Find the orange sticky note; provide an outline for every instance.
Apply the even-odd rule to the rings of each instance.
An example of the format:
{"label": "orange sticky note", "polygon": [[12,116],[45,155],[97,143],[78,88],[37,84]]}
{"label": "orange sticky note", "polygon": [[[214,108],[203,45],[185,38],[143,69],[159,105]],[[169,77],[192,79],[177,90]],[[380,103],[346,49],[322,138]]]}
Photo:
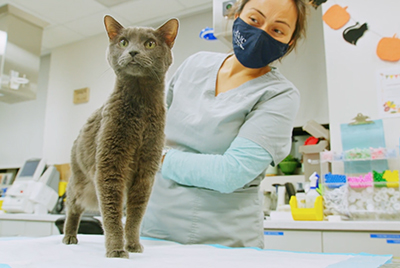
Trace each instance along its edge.
{"label": "orange sticky note", "polygon": [[350,14],[346,11],[347,7],[348,6],[344,7],[344,8],[336,4],[335,4],[328,9],[322,17],[324,22],[333,29],[337,30],[343,27],[350,19]]}
{"label": "orange sticky note", "polygon": [[400,39],[396,37],[396,35],[392,36],[394,37],[385,37],[380,40],[377,47],[377,54],[379,58],[386,61],[390,61],[394,62],[400,60]]}

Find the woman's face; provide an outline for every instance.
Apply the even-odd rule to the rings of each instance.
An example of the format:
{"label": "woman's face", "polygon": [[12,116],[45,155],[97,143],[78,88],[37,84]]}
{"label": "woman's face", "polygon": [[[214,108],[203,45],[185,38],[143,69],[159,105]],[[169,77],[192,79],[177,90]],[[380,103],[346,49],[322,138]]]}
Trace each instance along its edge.
{"label": "woman's face", "polygon": [[275,39],[283,43],[288,44],[291,40],[292,35],[295,30],[297,18],[297,11],[294,2],[291,0],[250,0],[244,7],[239,17],[248,24],[265,31]]}

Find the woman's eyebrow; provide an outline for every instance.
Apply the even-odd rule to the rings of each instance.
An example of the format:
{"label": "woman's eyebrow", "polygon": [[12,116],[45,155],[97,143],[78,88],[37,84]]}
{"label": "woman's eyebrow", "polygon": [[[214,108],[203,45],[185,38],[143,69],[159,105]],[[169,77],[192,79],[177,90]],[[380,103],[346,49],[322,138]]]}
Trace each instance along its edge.
{"label": "woman's eyebrow", "polygon": [[265,18],[267,17],[259,10],[255,8],[250,8],[253,10],[257,12],[263,16]]}
{"label": "woman's eyebrow", "polygon": [[290,28],[291,28],[289,24],[285,21],[282,21],[278,20],[275,22],[285,24],[286,25]]}
{"label": "woman's eyebrow", "polygon": [[[291,28],[289,24],[290,23],[285,22],[287,21],[280,20],[275,21],[278,23],[281,23],[286,25],[290,28]],[[257,12],[262,16],[265,18],[267,17],[259,10],[255,8],[250,8],[253,10]]]}

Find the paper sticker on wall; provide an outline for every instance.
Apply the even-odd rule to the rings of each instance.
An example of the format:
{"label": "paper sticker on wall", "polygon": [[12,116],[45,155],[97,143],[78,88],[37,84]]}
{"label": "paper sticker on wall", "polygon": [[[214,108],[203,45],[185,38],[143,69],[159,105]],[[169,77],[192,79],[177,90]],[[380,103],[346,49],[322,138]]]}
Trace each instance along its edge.
{"label": "paper sticker on wall", "polygon": [[377,101],[380,117],[400,117],[400,67],[394,67],[392,68],[378,70],[377,75],[377,91],[378,95],[377,97]]}
{"label": "paper sticker on wall", "polygon": [[337,30],[343,27],[350,19],[350,14],[346,11],[347,7],[348,6],[344,7],[344,8],[336,4],[335,4],[328,9],[323,16],[323,19],[326,24],[332,28],[332,29]]}
{"label": "paper sticker on wall", "polygon": [[400,39],[396,37],[396,33],[393,37],[385,37],[380,40],[377,47],[377,54],[379,58],[386,61],[390,61],[394,62],[400,60]]}
{"label": "paper sticker on wall", "polygon": [[365,31],[369,30],[368,29],[367,23],[365,23],[360,26],[358,22],[357,21],[356,25],[351,26],[345,29],[343,33],[343,38],[348,42],[351,44],[356,45],[358,39],[362,37]]}

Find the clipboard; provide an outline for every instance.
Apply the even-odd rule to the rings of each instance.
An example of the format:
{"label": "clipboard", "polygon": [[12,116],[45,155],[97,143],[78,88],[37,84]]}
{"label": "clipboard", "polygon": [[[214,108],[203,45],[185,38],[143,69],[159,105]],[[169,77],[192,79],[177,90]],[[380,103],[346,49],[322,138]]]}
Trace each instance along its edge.
{"label": "clipboard", "polygon": [[[370,120],[369,117],[360,113],[352,120],[355,120],[347,124],[341,124],[341,136],[343,152],[354,149],[384,148],[386,148],[386,144],[382,119],[378,120]],[[387,159],[381,160],[347,161],[344,162],[344,170],[346,174],[363,174],[373,171],[382,172],[389,169]]]}

